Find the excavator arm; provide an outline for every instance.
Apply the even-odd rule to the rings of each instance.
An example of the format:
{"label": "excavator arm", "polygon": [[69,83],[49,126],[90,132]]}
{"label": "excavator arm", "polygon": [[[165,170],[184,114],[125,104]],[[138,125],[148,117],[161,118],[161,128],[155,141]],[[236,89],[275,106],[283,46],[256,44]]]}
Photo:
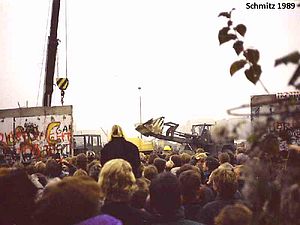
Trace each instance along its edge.
{"label": "excavator arm", "polygon": [[164,140],[171,141],[183,144],[185,144],[183,143],[195,145],[193,144],[200,144],[196,142],[198,141],[199,136],[195,134],[190,134],[182,132],[175,130],[178,128],[179,124],[171,122],[164,122],[164,117],[160,117],[156,119],[152,118],[146,122],[142,124],[139,124],[136,128],[136,130],[145,136],[149,136]]}

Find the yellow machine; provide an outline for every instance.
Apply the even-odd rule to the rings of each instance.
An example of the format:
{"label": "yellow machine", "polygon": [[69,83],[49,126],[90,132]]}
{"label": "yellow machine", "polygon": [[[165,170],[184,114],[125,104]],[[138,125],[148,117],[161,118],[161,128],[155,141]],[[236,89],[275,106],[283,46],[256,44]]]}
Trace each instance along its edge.
{"label": "yellow machine", "polygon": [[154,145],[152,141],[150,141],[144,140],[138,137],[136,138],[127,138],[125,139],[131,142],[137,146],[140,152],[146,152],[144,153],[151,152],[154,150]]}

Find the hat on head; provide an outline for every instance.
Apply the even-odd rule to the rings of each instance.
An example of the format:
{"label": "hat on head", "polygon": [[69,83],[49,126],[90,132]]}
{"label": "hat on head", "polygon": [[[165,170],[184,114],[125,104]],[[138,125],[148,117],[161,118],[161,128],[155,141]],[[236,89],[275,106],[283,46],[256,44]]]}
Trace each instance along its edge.
{"label": "hat on head", "polygon": [[170,146],[169,145],[165,145],[167,146],[164,146],[164,151],[171,151],[172,150]]}

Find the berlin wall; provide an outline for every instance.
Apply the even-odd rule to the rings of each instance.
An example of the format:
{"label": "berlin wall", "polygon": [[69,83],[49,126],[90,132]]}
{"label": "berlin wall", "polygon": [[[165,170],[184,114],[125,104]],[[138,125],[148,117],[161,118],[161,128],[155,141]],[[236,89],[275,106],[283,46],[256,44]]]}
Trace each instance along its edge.
{"label": "berlin wall", "polygon": [[72,155],[72,145],[73,133],[72,126],[73,122],[72,111],[72,106],[57,106],[55,107],[41,107],[21,108],[0,110],[0,153],[5,154],[13,154],[30,153],[34,156],[44,156],[54,154],[58,152],[63,154]]}

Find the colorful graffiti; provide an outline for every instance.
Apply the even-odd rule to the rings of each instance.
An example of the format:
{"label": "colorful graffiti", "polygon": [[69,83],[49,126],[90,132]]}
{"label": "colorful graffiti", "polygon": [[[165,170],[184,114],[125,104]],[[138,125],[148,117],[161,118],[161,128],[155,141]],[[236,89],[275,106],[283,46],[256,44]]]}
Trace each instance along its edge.
{"label": "colorful graffiti", "polygon": [[[4,129],[0,126],[0,152],[5,154],[9,152],[13,151],[17,154],[23,153],[27,153],[36,156],[50,155],[58,152],[66,154],[70,154],[72,134],[72,128],[70,123],[64,123],[63,125],[61,121],[53,121],[48,123],[42,122],[37,123],[33,122],[26,122],[21,125],[16,123],[11,127],[16,127],[13,129]],[[7,132],[3,131],[4,130],[8,130]]]}

